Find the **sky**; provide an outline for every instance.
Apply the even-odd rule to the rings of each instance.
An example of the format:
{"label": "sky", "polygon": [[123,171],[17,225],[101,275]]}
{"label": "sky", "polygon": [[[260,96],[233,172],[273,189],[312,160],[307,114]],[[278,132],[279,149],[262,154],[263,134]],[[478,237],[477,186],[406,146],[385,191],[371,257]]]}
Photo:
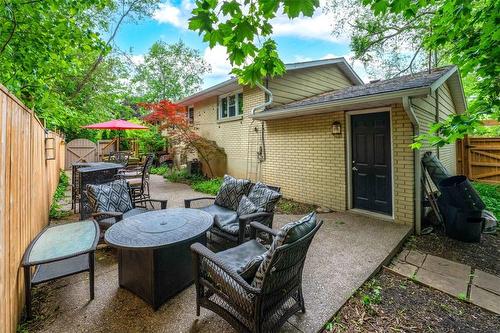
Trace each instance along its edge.
{"label": "sky", "polygon": [[[212,71],[204,77],[203,89],[228,79],[231,68],[224,48],[218,45],[211,50],[198,34],[188,29],[188,20],[194,5],[192,0],[162,0],[158,10],[150,17],[135,23],[126,23],[120,30],[115,42],[122,50],[132,53],[134,62],[140,63],[144,55],[155,41],[162,40],[168,43],[174,43],[181,39],[190,47],[199,50],[204,59],[211,67]],[[344,56],[358,74],[366,81],[368,77],[361,63],[352,61],[348,38],[344,36],[332,36],[332,23],[334,18],[318,9],[312,17],[301,17],[291,20],[283,15],[279,15],[271,22],[273,26],[273,37],[277,43],[280,56],[285,63],[299,62]]]}

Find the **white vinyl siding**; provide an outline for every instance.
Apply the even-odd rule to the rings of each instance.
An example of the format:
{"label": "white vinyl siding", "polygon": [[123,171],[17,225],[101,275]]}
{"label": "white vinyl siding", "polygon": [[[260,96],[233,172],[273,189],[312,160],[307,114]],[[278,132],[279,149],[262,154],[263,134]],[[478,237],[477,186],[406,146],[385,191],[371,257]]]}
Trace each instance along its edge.
{"label": "white vinyl siding", "polygon": [[[431,127],[436,121],[436,120],[441,121],[447,118],[451,114],[455,113],[455,107],[451,98],[451,94],[449,88],[445,82],[433,95],[425,97],[412,99],[412,105],[420,125],[420,131],[423,133],[428,132]],[[427,144],[422,147],[420,151],[422,156],[426,151],[431,151],[437,155],[443,164],[451,174],[456,174],[456,147],[455,143],[452,143],[439,148],[434,147]]]}
{"label": "white vinyl siding", "polygon": [[289,103],[326,92],[329,91],[341,89],[352,85],[348,78],[335,66],[321,66],[321,67],[292,71],[287,73],[282,77],[270,80],[267,87],[273,92],[273,106]]}

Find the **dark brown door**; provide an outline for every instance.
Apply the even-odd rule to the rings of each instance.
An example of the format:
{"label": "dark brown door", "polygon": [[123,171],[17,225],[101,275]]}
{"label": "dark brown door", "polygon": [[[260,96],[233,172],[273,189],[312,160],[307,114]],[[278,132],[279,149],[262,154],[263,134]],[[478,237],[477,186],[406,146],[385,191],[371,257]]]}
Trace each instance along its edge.
{"label": "dark brown door", "polygon": [[353,199],[353,208],[357,208],[387,214],[392,214],[391,160],[390,127],[390,118],[388,112],[357,115],[351,116],[352,138],[352,177]]}

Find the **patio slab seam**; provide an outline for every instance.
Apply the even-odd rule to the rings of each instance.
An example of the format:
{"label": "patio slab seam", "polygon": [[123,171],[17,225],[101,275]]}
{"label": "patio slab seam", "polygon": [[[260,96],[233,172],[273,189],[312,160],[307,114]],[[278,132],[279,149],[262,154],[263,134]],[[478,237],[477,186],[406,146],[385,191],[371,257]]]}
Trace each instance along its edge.
{"label": "patio slab seam", "polygon": [[449,260],[412,250],[403,250],[391,265],[385,268],[391,272],[410,279],[421,284],[446,293],[461,300],[469,302],[500,315],[500,277],[495,276],[469,266]]}

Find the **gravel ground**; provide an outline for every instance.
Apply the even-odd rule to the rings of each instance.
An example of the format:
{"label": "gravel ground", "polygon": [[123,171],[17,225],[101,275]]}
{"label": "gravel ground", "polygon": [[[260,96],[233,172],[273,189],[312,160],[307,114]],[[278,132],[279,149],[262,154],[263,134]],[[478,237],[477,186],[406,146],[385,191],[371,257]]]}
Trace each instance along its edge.
{"label": "gravel ground", "polygon": [[386,271],[382,271],[372,280],[366,283],[341,309],[330,323],[326,325],[324,332],[458,332],[479,332],[484,333],[497,332],[500,325],[500,316],[496,315],[474,305],[459,300],[446,294],[415,283]]}

